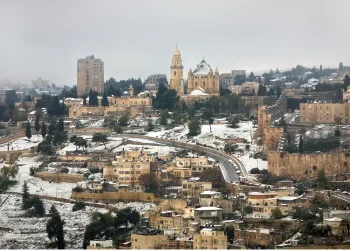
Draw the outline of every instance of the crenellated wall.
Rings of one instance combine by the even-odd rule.
[[[263,141],[264,151],[277,150],[281,134],[283,132],[283,128],[277,127],[272,126],[272,123],[277,119],[281,118],[285,114],[286,110],[286,99],[284,96],[280,96],[275,105],[269,106],[263,106],[258,109],[258,132]]]
[[[293,154],[278,152],[268,152],[268,170],[269,172],[278,176],[283,176],[292,178],[298,180],[308,179],[312,178],[316,178],[319,170],[324,168],[327,175],[346,173],[350,171],[350,152],[332,153],[324,153],[302,154]]]

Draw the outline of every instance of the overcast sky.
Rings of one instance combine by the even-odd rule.
[[[149,74],[162,73],[169,75],[169,67],[176,42],[181,52],[184,68],[184,78],[187,78],[188,69],[196,67],[203,57],[213,68],[217,67],[220,73],[229,72],[233,69],[259,70],[273,68],[289,68],[298,64],[309,66],[337,66],[341,60],[346,65],[350,65],[350,34],[348,30],[350,1],[295,0],[283,1],[278,0],[264,1],[203,0],[199,1],[191,0],[134,0],[100,0],[61,0],[57,1],[39,0],[1,0],[0,5],[1,56],[0,61],[0,80],[6,79],[28,83],[33,79],[40,77],[60,85],[76,85],[76,67],[77,59],[93,54],[104,61],[105,69],[105,79],[113,77],[118,80],[134,77],[146,78]]]

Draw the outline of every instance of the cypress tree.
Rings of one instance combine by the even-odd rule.
[[[303,153],[303,139],[301,135],[300,134],[299,145],[299,153]]]
[[[89,106],[93,106],[93,93],[92,89],[90,89],[89,94]]]
[[[102,102],[102,106],[108,106],[109,104],[106,92],[104,92],[103,95]]]
[[[58,130],[62,132],[64,131],[64,121],[62,115],[59,120],[58,126]]]
[[[31,132],[31,127],[29,121],[28,121],[26,125],[26,133],[25,133],[27,138],[30,139],[32,135]]]
[[[42,137],[45,137],[47,132],[46,129],[46,125],[44,121],[42,123],[41,129],[41,133]]]
[[[35,129],[37,133],[39,132],[40,128],[39,120],[39,116],[37,114],[35,121]]]

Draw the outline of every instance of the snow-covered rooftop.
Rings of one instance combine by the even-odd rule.
[[[194,209],[197,211],[214,211],[212,210],[218,211],[222,210],[222,208],[214,207],[202,207]]]
[[[193,72],[194,75],[207,75],[211,69],[210,65],[203,59],[197,67]]]
[[[192,91],[189,95],[192,96],[208,96],[207,92],[206,94],[205,91],[201,88],[199,86],[199,88]]]

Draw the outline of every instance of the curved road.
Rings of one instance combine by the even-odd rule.
[[[238,166],[241,173],[241,176],[245,177],[249,176],[243,164],[239,159],[232,156],[221,151],[199,145],[186,143],[173,140],[160,138],[156,137],[152,137],[136,134],[112,134],[111,137],[134,138],[139,139],[143,139],[160,143],[169,146],[183,148],[195,151],[201,151],[206,153],[210,157],[218,161],[225,180],[227,182],[234,183],[240,181],[235,169],[233,165],[228,161],[231,160]],[[75,135],[83,135],[92,134],[94,133],[80,132],[72,132],[68,134]]]

